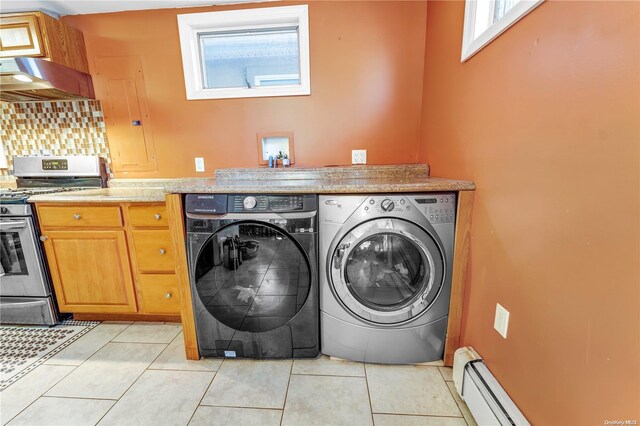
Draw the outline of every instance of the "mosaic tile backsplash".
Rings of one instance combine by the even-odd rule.
[[[33,155],[37,154],[52,155],[99,155],[110,161],[106,132],[102,109],[100,102],[93,100],[72,101],[5,103],[0,103],[0,136],[7,159],[8,169],[0,169],[0,176],[9,176],[13,168],[12,159],[13,155]]]

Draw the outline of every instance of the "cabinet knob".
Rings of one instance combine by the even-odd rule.
[[[154,219],[156,220],[160,220],[161,218],[161,214],[157,213],[155,214],[154,215]]]
[[[166,300],[167,299],[170,299],[172,296],[171,292],[167,292],[165,295]]]
[[[162,247],[159,251],[160,254],[162,255],[166,254],[166,250],[163,248]]]
[[[77,213],[73,215],[73,219],[78,220],[82,219],[81,218],[81,215]]]
[[[43,235],[39,237],[40,241],[44,242],[44,241],[48,240],[48,238],[50,237]]]

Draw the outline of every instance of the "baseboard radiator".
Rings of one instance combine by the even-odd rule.
[[[464,347],[457,350],[454,355],[453,376],[455,386],[457,391],[468,407],[471,413],[479,426],[492,426],[496,425],[507,426],[529,426],[530,424],[488,369],[482,359],[472,347]]]

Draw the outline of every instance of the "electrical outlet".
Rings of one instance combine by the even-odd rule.
[[[195,160],[195,168],[196,172],[205,172],[205,167],[204,158],[202,157],[196,157]]]
[[[365,150],[352,150],[352,164],[366,164],[367,162],[366,157],[367,151]]]
[[[498,302],[496,305],[496,310],[494,324],[494,328],[503,338],[507,339],[507,334],[509,318],[510,313],[501,305]]]

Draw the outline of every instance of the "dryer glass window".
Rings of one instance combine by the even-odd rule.
[[[258,223],[242,223],[225,227],[213,235],[201,251],[196,266],[196,287],[198,296],[212,316],[225,325],[235,330],[251,332],[264,332],[278,328],[294,317],[304,304],[309,293],[310,281],[310,272],[308,262],[301,248],[293,240],[276,228]]]
[[[351,250],[345,264],[345,280],[350,291],[361,303],[375,309],[387,309],[396,308],[411,302],[423,289],[427,282],[431,272],[422,250],[411,240],[400,235],[389,233],[378,233],[361,241]]]

